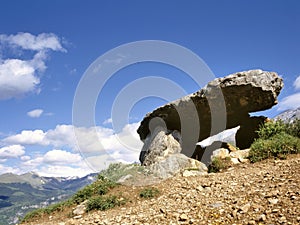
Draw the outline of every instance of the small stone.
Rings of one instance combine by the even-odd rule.
[[[241,162],[237,159],[239,158],[231,158],[231,162],[234,164],[239,164]]]
[[[270,204],[277,204],[279,200],[278,199],[270,198],[268,200]]]
[[[258,221],[265,221],[266,219],[266,215],[265,214],[262,214],[258,217]]]
[[[285,216],[283,216],[278,220],[281,222],[286,222],[287,220]]]
[[[188,216],[185,214],[181,214],[179,218],[180,221],[184,221],[188,220]]]
[[[82,218],[82,215],[78,215],[73,217],[74,219],[78,219]]]
[[[279,212],[279,209],[274,209],[273,208],[272,213],[276,213]]]
[[[196,187],[196,190],[199,191],[203,191],[205,189],[200,185]]]
[[[248,225],[255,225],[257,223],[253,220],[252,220],[248,222]]]
[[[232,213],[233,218],[236,218],[237,216],[237,210],[233,210]]]
[[[243,213],[247,213],[249,210],[251,206],[251,204],[249,203],[245,204],[244,206],[240,207],[240,209]]]

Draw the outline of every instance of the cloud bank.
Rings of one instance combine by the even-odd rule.
[[[17,134],[11,135],[1,140],[0,142],[3,146],[0,152],[0,158],[3,162],[13,158],[19,159],[18,166],[22,172],[27,171],[34,171],[45,176],[70,176],[76,174],[80,176],[106,168],[111,162],[131,162],[138,161],[138,158],[142,144],[135,129],[140,125],[137,123],[126,125],[119,133],[115,133],[113,129],[98,126],[86,128],[87,127],[76,127],[72,125],[65,124],[57,125],[54,129],[50,129],[45,131],[41,130],[24,130]],[[28,149],[41,148],[46,149],[53,148],[43,153],[39,152],[35,153]],[[4,171],[11,171],[7,164],[7,168],[3,168]]]

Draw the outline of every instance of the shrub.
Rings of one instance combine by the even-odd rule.
[[[287,126],[286,133],[287,133],[295,137],[296,137],[300,138],[300,120],[298,119],[295,120],[291,123],[287,124]]]
[[[93,184],[91,184],[80,190],[72,197],[72,199],[74,203],[78,204],[84,201],[92,196],[94,192]]]
[[[231,160],[231,158],[229,157],[224,158],[226,159],[220,159],[222,158],[215,157],[212,161],[208,167],[208,171],[209,173],[213,173],[220,172],[220,171],[228,168],[232,165]]]
[[[157,188],[143,188],[145,189],[141,190],[139,196],[142,198],[152,198],[158,196],[160,192],[159,191]]]
[[[103,211],[124,204],[124,200],[121,200],[116,197],[118,196],[112,195],[110,196],[97,196],[89,199],[86,206],[86,211],[89,211],[94,210],[94,209]]]
[[[259,130],[257,131],[259,138],[266,140],[277,134],[284,132],[286,132],[287,128],[287,125],[280,120],[276,121],[272,121],[265,123],[264,124],[260,126]]]
[[[263,138],[258,139],[251,145],[249,154],[249,158],[251,162],[255,162],[263,160],[271,157],[280,158],[285,158],[287,154],[300,153],[300,139],[296,137],[290,135],[284,132],[283,132],[275,134],[268,139],[261,139]]]

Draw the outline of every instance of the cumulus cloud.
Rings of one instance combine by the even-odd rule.
[[[294,82],[294,84],[293,84],[296,90],[299,90],[300,88],[300,76],[298,76]]]
[[[40,145],[45,146],[50,144],[49,141],[46,140],[45,136],[46,134],[41,130],[23,130],[21,133],[14,135],[8,137],[2,140],[3,142],[13,144],[32,145]]]
[[[21,156],[25,154],[24,146],[18,145],[9,145],[11,146],[7,146],[0,148],[0,159],[16,158]]]
[[[64,171],[59,172],[57,168],[61,168],[67,166],[70,173],[73,171],[81,171],[82,174],[85,173],[98,171],[107,167],[112,162],[131,162],[138,161],[138,157],[143,143],[140,141],[136,130],[139,125],[138,123],[126,125],[119,133],[115,133],[113,129],[105,128],[100,126],[85,128],[87,127],[75,127],[72,125],[65,125],[67,124],[58,125],[54,128],[46,131],[40,130],[25,130],[18,134],[7,137],[1,141],[5,144],[34,145],[53,147],[57,148],[47,152],[43,155],[38,155],[33,157],[25,156],[21,157],[22,163],[22,167],[24,171],[41,171],[41,167],[43,167],[43,173],[58,174],[62,175]],[[73,151],[59,150],[65,148],[66,147]],[[91,166],[87,168],[86,162]]]
[[[0,163],[0,168],[1,174],[8,173],[20,174],[22,171],[21,172],[20,168],[18,168],[2,165]]]
[[[82,177],[94,172],[96,172],[86,166],[78,167],[64,166],[60,166],[56,165],[58,166],[44,166],[40,168],[36,171],[40,176],[51,177],[70,177],[76,175],[74,176]]]
[[[27,112],[27,114],[29,117],[36,118],[40,117],[42,115],[43,111],[42,109],[37,109]]]
[[[74,154],[66,151],[60,150],[53,150],[46,153],[43,158],[43,162],[47,163],[48,164],[62,164],[64,165],[69,164],[73,164],[78,162],[82,160],[81,156],[78,154]]]
[[[0,47],[12,48],[16,48],[22,51],[26,50],[30,50],[35,52],[33,58],[29,60],[23,60],[19,58],[14,58],[0,59],[0,100],[15,98],[21,97],[28,93],[39,93],[40,91],[39,85],[40,83],[39,73],[45,72],[46,67],[45,62],[48,56],[49,50],[56,51],[66,51],[62,46],[59,39],[56,35],[52,34],[43,33],[36,36],[29,33],[19,33],[15,35],[10,35],[0,34]]]
[[[9,99],[15,97],[19,97],[27,93],[37,91],[37,86],[40,82],[40,80],[35,74],[36,69],[26,61],[24,61],[17,59],[8,59],[0,63],[0,100]]]
[[[23,33],[21,32],[15,35],[8,35],[4,34],[0,35],[0,42],[10,45],[14,47],[20,47],[25,50],[29,50],[40,51],[48,49],[55,51],[66,51],[62,46],[59,39],[55,34],[51,33],[42,33],[36,36],[29,33]]]
[[[64,150],[59,150],[55,149],[45,153],[44,155],[40,155],[35,157],[31,159],[30,157],[24,158],[25,156],[22,157],[23,161],[19,166],[24,171],[33,171],[37,173],[42,176],[47,176],[62,177],[73,176],[75,175],[81,177],[96,171],[93,171],[83,160],[79,154],[75,154]]]
[[[143,143],[140,141],[136,130],[139,125],[137,122],[132,124],[129,124],[124,127],[121,132],[117,133],[112,129],[99,126],[87,128],[83,127],[75,127],[72,125],[58,125],[53,129],[47,131],[39,130],[24,130],[18,134],[12,135],[3,139],[2,142],[10,144],[29,145],[54,146],[55,148],[68,147],[77,152],[79,151],[84,154],[92,153],[103,154],[110,154],[118,152],[120,156],[119,159],[124,158],[128,158],[128,155],[134,154],[137,158]]]
[[[21,156],[20,160],[21,159],[23,161],[28,161],[32,158],[30,156],[24,155],[26,156]]]
[[[103,125],[112,124],[112,118],[109,118],[107,119],[103,122]]]

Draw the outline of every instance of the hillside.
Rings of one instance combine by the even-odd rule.
[[[159,196],[148,200],[140,199],[139,194],[141,187],[129,186],[120,186],[114,191],[121,193],[126,197],[130,199],[125,205],[105,211],[92,211],[76,217],[72,216],[72,208],[67,209],[50,215],[45,214],[42,218],[37,219],[33,222],[25,224],[43,224],[47,225],[54,224],[66,225],[89,224],[196,224],[300,224],[300,154],[288,156],[286,160],[278,160],[270,159],[252,164],[250,163],[236,165],[220,173],[211,173],[203,176],[189,177],[183,177],[179,175],[154,185],[160,192]]]

